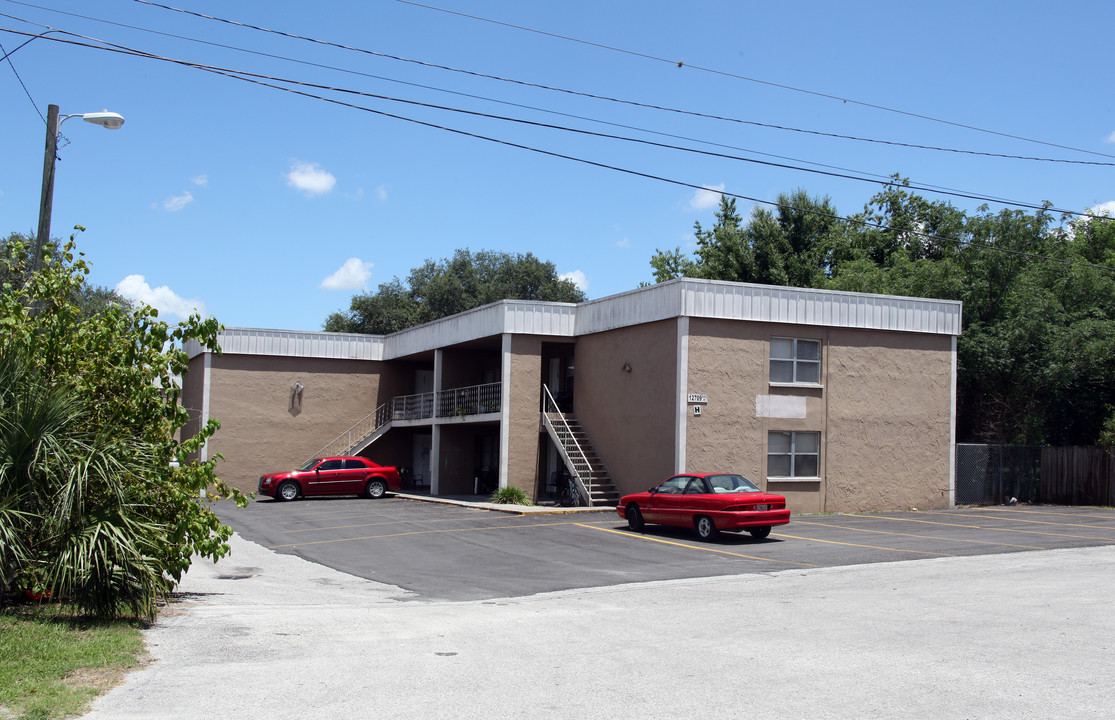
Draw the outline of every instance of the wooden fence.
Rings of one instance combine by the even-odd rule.
[[[1071,505],[1115,505],[1115,447],[1048,447],[1042,449],[1039,500],[1044,503]]]

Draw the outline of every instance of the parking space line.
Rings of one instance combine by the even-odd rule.
[[[988,512],[1008,514],[1025,514],[1048,515],[1063,517],[1088,517],[1101,519],[1115,521],[1115,513],[1098,513],[1094,514],[1089,512],[1060,512],[1049,510],[1034,510],[1015,508],[981,507],[978,512]]]
[[[666,544],[685,548],[710,552],[748,559],[806,567],[817,567],[809,563],[795,562],[742,554],[707,546],[697,546],[639,534],[634,534],[629,531],[600,527],[584,523],[574,523],[580,526],[592,529],[616,534],[627,537]]]
[[[356,514],[333,516],[324,515],[303,519],[293,519],[280,524],[304,524],[313,522],[317,522],[324,518],[328,520],[341,520],[373,516],[376,514],[368,511]],[[478,510],[469,510],[467,511],[446,511],[443,515],[450,515],[454,517],[475,516]],[[420,515],[415,516],[420,518]]]
[[[391,538],[415,535],[492,530],[498,530],[553,526],[560,525],[577,525],[581,524],[569,521],[559,522],[542,523],[522,525],[508,525],[472,528],[439,529],[435,530],[425,530],[379,535],[348,538],[342,538],[267,546],[268,549],[275,549],[345,542]]]
[[[777,533],[772,536],[783,538],[795,539],[809,541],[846,546],[888,551],[916,554],[930,555],[942,557],[957,557],[954,554],[916,550],[912,550],[888,547],[867,545],[814,538],[795,536]]]
[[[900,522],[909,522],[948,526],[990,531],[1017,533],[1076,539],[1105,541],[1110,542],[1115,542],[1115,538],[1110,538],[1095,536],[1085,536],[1029,530],[954,523],[947,523],[934,521],[884,516],[861,515],[849,513],[846,517],[854,517],[881,520],[892,520]]]
[[[990,515],[982,515],[966,512],[962,516],[985,519],[989,519],[1001,521],[1010,521],[1022,523],[1048,525],[1054,525],[1060,527],[1079,527],[1093,529],[1100,527],[1094,524],[1079,524],[1057,521],[1024,519],[1015,517],[1007,518]],[[951,517],[956,515],[953,513],[927,511],[923,514],[938,515],[945,515]]]
[[[869,529],[799,520],[795,520],[795,525],[812,525],[860,532],[900,536],[916,538],[959,542],[990,545],[1002,547],[1009,547],[1032,550],[1044,550],[1049,548],[1044,547],[1020,545],[1002,542],[984,541],[960,538],[932,536]]]
[[[461,518],[455,517],[441,519],[433,520],[401,520],[378,522],[362,523],[347,525],[313,527],[284,530],[280,531],[280,534],[287,534],[352,528],[359,527],[368,527],[386,525],[411,524],[416,522],[429,523],[435,523],[454,522]],[[524,514],[518,514],[505,516],[513,518],[524,517]]]

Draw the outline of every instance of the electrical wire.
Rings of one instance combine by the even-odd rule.
[[[162,56],[66,31],[58,31],[101,44],[97,45],[47,38],[60,42],[168,62],[237,77],[252,78],[387,101],[541,128],[644,145],[776,168],[881,185],[889,184],[890,178],[884,181],[843,173],[802,167],[680,146],[623,136],[480,112],[338,87],[186,61]],[[1070,215],[1087,215],[1076,211],[1051,207],[1046,204],[1002,199],[984,194],[939,189],[921,184],[910,184],[911,189],[984,202],[988,202],[1034,210],[1051,210]]]
[[[0,52],[4,53],[0,60],[6,60],[31,103],[39,116],[45,124],[46,120],[39,109],[32,96],[10,57],[12,53],[16,52],[25,45],[36,38],[31,38],[10,52],[7,52],[2,43],[0,43]]]
[[[59,29],[60,33],[82,38],[99,44],[93,44],[55,38],[44,38],[52,41],[176,64],[250,81],[264,80],[393,102],[529,126],[633,143],[778,168],[882,185],[890,184],[891,180],[883,182],[853,175],[813,169],[736,156],[616,135],[485,113],[361,91],[221,67],[166,57]],[[934,189],[920,184],[909,184],[910,189],[1034,210],[1059,212],[1066,215],[1095,218],[1099,216],[1053,207],[1048,204],[999,199],[987,195]],[[398,119],[411,120],[406,117],[383,112],[306,93],[310,97],[389,116]],[[297,92],[289,88],[261,82],[265,86],[290,92]],[[24,35],[29,33],[4,28],[0,30]],[[447,130],[451,128],[432,126]],[[475,136],[491,140],[485,136]]]
[[[910,117],[1021,141],[1077,152],[1111,158],[1115,155],[1058,144],[934,117],[822,92],[810,90],[715,69],[603,44],[492,19],[408,0],[395,0],[399,3],[502,26],[641,58],[699,71],[833,100]],[[133,0],[137,2],[147,2],[147,0]]]
[[[879,139],[800,128],[729,117],[628,100],[602,95],[556,87],[416,60],[272,29],[171,6],[149,0],[132,0],[138,3],[217,22],[321,45],[441,70],[556,92],[592,99],[696,117],[784,131],[840,139],[915,149],[1007,159],[1055,163],[1106,166],[1115,167],[1115,163],[1094,161],[1028,156],[944,147]],[[6,0],[15,4],[40,7],[16,0]],[[1047,143],[1041,143],[1064,149],[1078,150],[1074,148]],[[72,13],[63,13],[93,20],[98,19]],[[413,3],[407,3],[427,8],[440,9]],[[139,27],[124,25],[132,29],[147,30]],[[503,102],[489,98],[483,98],[493,102]],[[1093,151],[1077,150],[1083,153]],[[1105,156],[1115,158],[1115,154]],[[193,39],[174,36],[183,39]],[[1104,153],[1091,153],[1099,155]]]
[[[275,84],[267,80],[312,86],[312,84],[274,78],[161,56],[109,43],[98,46],[87,43],[57,38],[44,38],[56,42],[167,62],[208,72],[313,99],[467,137],[620,173],[695,190],[709,191],[704,186],[663,176],[488,136],[367,107]],[[934,235],[915,230],[901,229],[862,219],[821,212],[810,208],[802,208],[727,191],[716,191],[722,195],[770,207],[783,208],[887,232],[900,232],[924,239],[999,251],[1005,253],[1110,271],[1115,268],[1074,261]],[[1108,217],[1063,211],[1065,214],[1105,221]],[[28,33],[0,27],[0,31],[23,35]],[[1040,213],[1055,211],[1052,207],[1037,208]],[[67,31],[60,33],[91,39]],[[365,96],[360,92],[340,90]]]

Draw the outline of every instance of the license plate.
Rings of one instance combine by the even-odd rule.
[[[765,511],[769,510],[769,505],[765,504],[759,504],[761,505],[756,505],[754,509],[757,511]]]

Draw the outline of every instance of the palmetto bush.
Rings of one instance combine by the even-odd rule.
[[[0,249],[0,599],[22,589],[49,594],[52,600],[71,602],[81,611],[102,616],[122,614],[153,616],[158,597],[171,590],[196,556],[216,560],[228,553],[231,530],[220,522],[208,502],[230,495],[241,505],[247,500],[215,475],[216,456],[200,462],[196,452],[220,426],[214,419],[184,434],[191,417],[181,403],[181,389],[176,380],[190,365],[184,345],[191,340],[217,352],[218,322],[195,315],[173,326],[159,320],[157,310],[147,306],[128,308],[110,305],[94,312],[76,303],[89,267],[74,250],[74,238],[60,248],[48,247],[41,269],[32,269],[26,244],[11,238]]]
[[[0,562],[2,566],[0,594],[21,587],[44,591],[52,597],[70,599],[81,611],[105,617],[123,610],[150,616],[157,595],[167,589],[167,582],[152,540],[166,530],[145,518],[145,508],[130,497],[127,479],[142,470],[147,453],[143,443],[85,429],[89,414],[82,396],[67,386],[50,387],[38,379],[24,353],[8,344],[0,347]]]

